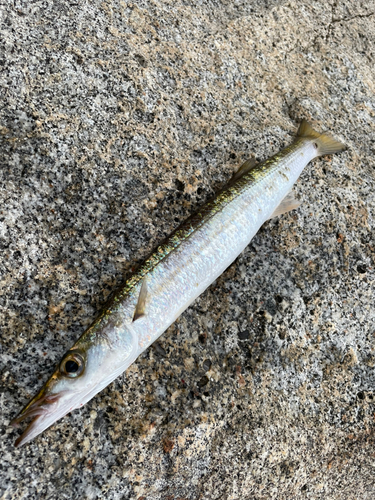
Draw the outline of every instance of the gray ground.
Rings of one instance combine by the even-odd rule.
[[[17,1],[1,5],[1,162],[0,179],[1,429],[0,490],[4,499],[54,498],[59,499],[93,498],[150,500],[239,499],[372,499],[375,495],[375,446],[374,205],[375,100],[374,95],[374,1],[234,1],[146,0],[133,3],[105,1]],[[317,160],[306,169],[296,187],[302,203],[298,210],[266,223],[243,254],[129,370],[79,411],[72,412],[28,445],[16,450],[12,445],[19,434],[8,423],[48,377],[59,358],[97,314],[106,298],[172,229],[223,185],[248,156],[264,159],[290,143],[300,119],[307,118],[319,129],[329,129],[349,146],[347,152]]]

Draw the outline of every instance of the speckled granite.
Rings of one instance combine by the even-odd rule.
[[[375,497],[375,443],[374,208],[375,98],[374,1],[222,1],[146,0],[133,3],[89,0],[73,3],[63,1],[1,3],[0,208],[1,445],[0,488],[3,499],[130,499],[147,500],[244,499],[289,499],[360,500]],[[9,422],[46,379],[61,355],[89,324],[107,297],[166,234],[221,187],[246,157],[264,159],[290,142],[299,120],[305,116],[321,129],[327,128],[348,145],[346,153],[321,159],[308,167],[296,186],[303,205],[295,212],[266,223],[243,254],[129,370],[79,411],[74,411],[25,447],[15,450],[13,444],[19,432],[9,427]]]

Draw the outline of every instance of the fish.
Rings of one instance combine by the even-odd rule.
[[[265,221],[300,206],[291,190],[306,165],[316,157],[339,152],[345,149],[344,144],[336,140],[328,133],[319,133],[304,119],[292,143],[273,156],[259,163],[249,160],[245,162],[226,187],[191,216],[171,234],[129,278],[104,308],[99,315],[75,343],[63,356],[52,375],[42,388],[11,423],[15,427],[26,421],[30,422],[14,443],[17,447],[27,443],[69,412],[84,405],[128,368],[144,350],[148,348],[183,312],[187,307],[215,281],[246,247]]]

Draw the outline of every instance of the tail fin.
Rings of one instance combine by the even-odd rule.
[[[340,142],[335,140],[329,133],[319,133],[315,131],[309,123],[305,119],[301,123],[297,133],[297,137],[309,139],[313,141],[316,146],[317,152],[317,156],[326,155],[345,150],[346,146]]]

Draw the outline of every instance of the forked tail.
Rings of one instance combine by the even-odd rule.
[[[301,123],[297,133],[297,137],[308,139],[312,140],[316,146],[317,152],[317,156],[339,152],[347,148],[344,144],[334,139],[330,134],[325,132],[323,133],[316,132],[309,123],[305,119]]]

